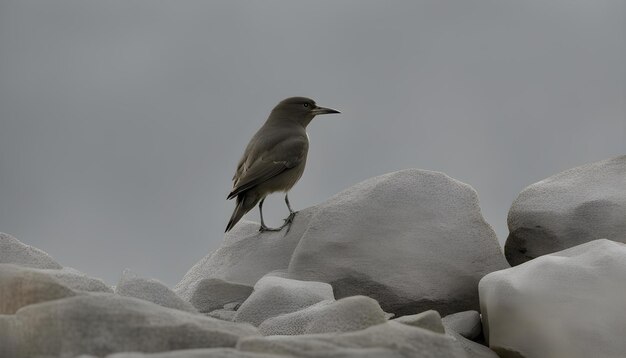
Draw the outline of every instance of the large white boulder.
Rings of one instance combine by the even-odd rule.
[[[504,357],[547,358],[571,358],[584,357],[623,358],[626,351],[626,341],[623,336],[626,331],[626,244],[602,239],[582,244],[572,248],[537,258],[515,267],[489,274],[482,279],[479,285],[484,334],[491,348]]]
[[[258,335],[258,331],[248,324],[233,323],[167,308],[142,300],[110,294],[92,294],[61,299],[23,307],[14,315],[0,316],[0,328],[10,328],[0,335],[0,357],[25,358],[39,356],[74,357],[80,354],[92,354],[100,357],[116,352],[154,352],[193,348],[233,347],[241,337]]]
[[[292,254],[316,208],[308,208],[297,213],[290,230],[286,228],[278,232],[259,232],[260,224],[244,220],[235,226],[233,230],[227,233],[221,246],[194,265],[173,290],[184,298],[190,300],[197,286],[205,278],[215,278],[234,283],[252,286],[262,277],[269,272],[287,268],[291,259]]]
[[[330,333],[290,336],[276,336],[243,338],[237,343],[238,350],[274,354],[284,356],[315,358],[333,358],[337,357],[348,358],[442,358],[468,358],[462,348],[451,338],[443,334],[436,333],[423,329],[395,322],[391,321],[357,331],[340,333]]]
[[[184,300],[163,283],[157,280],[142,278],[138,276],[127,268],[123,273],[115,289],[115,293],[124,296],[133,297],[155,303],[161,306],[195,313],[196,309],[188,302]]]
[[[513,203],[508,215],[509,234],[505,246],[506,257],[510,264],[516,265],[536,257],[568,248],[589,241],[603,238],[626,243],[626,155],[618,157],[577,167],[555,175],[531,185],[523,190]]]
[[[353,296],[334,301],[323,301],[311,306],[295,312],[279,315],[265,320],[259,327],[259,331],[264,335],[295,335],[319,333],[342,332],[355,331],[386,322],[387,315],[376,301],[368,297],[362,296]]]
[[[336,195],[318,207],[292,256],[288,271],[291,278],[332,283],[337,298],[358,295],[367,295],[377,300],[385,311],[403,315],[434,309],[443,314],[478,308],[477,282],[487,273],[508,267],[494,232],[481,213],[476,192],[473,188],[442,173],[413,169],[388,174],[366,180]]]
[[[267,319],[282,314],[294,312],[310,306],[324,300],[334,300],[332,287],[327,283],[308,281],[301,281],[272,276],[264,276],[254,287],[254,291],[250,296],[239,308],[234,318],[234,322],[248,322],[257,326]]]
[[[43,269],[60,269],[63,267],[53,259],[48,254],[41,250],[28,245],[24,244],[12,236],[4,233],[0,233],[0,263],[5,263],[14,264],[27,267]]]

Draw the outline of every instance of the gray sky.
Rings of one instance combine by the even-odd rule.
[[[318,203],[357,182],[376,175],[411,167],[441,171],[476,188],[484,215],[503,243],[506,237],[506,216],[512,201],[525,186],[570,167],[626,153],[626,1],[564,1],[292,1],[52,1],[0,1],[0,230],[46,251],[62,263],[115,284],[124,267],[173,285],[200,258],[219,245],[234,203],[225,200],[235,166],[247,142],[279,100],[293,95],[310,96],[320,104],[342,110],[342,115],[318,117],[309,127],[311,143],[306,173],[289,196],[294,207],[300,209]],[[278,224],[287,213],[279,194],[265,201],[270,224]],[[257,209],[247,217],[258,220]]]

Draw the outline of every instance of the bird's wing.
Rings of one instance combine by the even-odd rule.
[[[306,137],[294,137],[281,141],[266,150],[254,155],[255,159],[247,158],[239,165],[234,180],[234,187],[228,197],[230,199],[245,191],[250,189],[278,175],[286,170],[293,168],[302,162],[308,149],[308,142]]]

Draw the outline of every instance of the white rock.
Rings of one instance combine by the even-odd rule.
[[[492,273],[484,277],[479,284],[484,334],[491,348],[502,356],[515,356],[519,354],[526,358],[571,358],[584,357],[623,358],[626,351],[626,341],[623,336],[626,331],[626,245],[608,240],[595,240],[569,249],[537,258],[513,268]]]
[[[157,353],[118,353],[106,356],[106,358],[277,358],[277,356],[250,352],[245,352],[230,348],[213,348],[209,349],[194,349],[180,350]],[[288,358],[290,357],[280,356],[284,358]]]
[[[332,287],[327,283],[308,281],[301,281],[272,276],[266,276],[257,282],[251,295],[241,306],[237,311],[234,321],[239,322],[248,322],[256,326],[268,318],[287,313],[294,312],[317,303],[324,300],[334,300]]]
[[[227,321],[234,321],[234,318],[237,312],[235,310],[225,309],[218,309],[205,314],[210,317],[211,317]]]
[[[428,310],[417,314],[404,316],[394,319],[394,321],[405,324],[426,329],[432,331],[436,333],[445,333],[445,330],[442,321],[441,317],[437,311],[432,310]]]
[[[468,339],[473,340],[480,336],[482,332],[482,325],[480,315],[477,311],[466,311],[448,315],[442,319],[442,323],[447,330],[451,330]]]
[[[522,191],[512,205],[508,215],[508,224],[510,233],[505,246],[506,257],[513,266],[536,257],[568,248],[589,241],[603,238],[626,243],[626,155],[577,167],[558,174],[531,185]]]
[[[162,306],[189,312],[197,312],[190,303],[185,301],[163,283],[157,280],[141,278],[131,271],[127,269],[123,271],[119,282],[116,286],[115,293],[124,296],[133,297],[152,302]]]
[[[38,271],[47,274],[51,276],[64,285],[76,291],[113,293],[113,291],[105,282],[100,279],[87,276],[87,275],[77,270],[70,267],[64,267],[61,269],[42,269]]]
[[[452,330],[446,329],[446,335],[452,338],[456,342],[457,346],[461,347],[466,353],[468,358],[499,358],[498,354],[493,351],[487,347],[483,345],[470,340],[462,336],[458,333]],[[502,358],[522,358],[524,357],[509,356],[503,355]]]
[[[24,244],[12,236],[4,233],[0,233],[0,263],[5,263],[14,264],[26,267],[45,269],[60,269],[63,267],[53,259],[48,254],[41,250]]]
[[[25,306],[52,300],[75,296],[77,293],[51,276],[36,269],[9,264],[0,264],[0,314],[13,314],[19,309]]]
[[[378,301],[385,311],[403,315],[434,309],[444,314],[478,308],[477,285],[480,278],[490,272],[508,267],[493,230],[484,220],[480,211],[477,194],[470,186],[437,172],[410,169],[384,175],[364,181],[336,195],[324,203],[299,212],[289,231],[258,233],[258,223],[244,222],[226,235],[223,245],[192,267],[175,289],[182,297],[189,297],[202,279],[215,278],[252,286],[262,275],[275,270],[283,270],[289,278],[331,283],[338,298],[359,295],[370,296]]]
[[[264,335],[295,335],[319,333],[342,332],[355,331],[386,322],[386,314],[375,300],[364,296],[353,296],[334,301],[323,301],[314,305],[298,311],[281,315],[267,319],[259,327],[259,331]]]
[[[376,358],[399,357],[412,358],[416,357],[425,358],[466,358],[465,353],[450,337],[423,329],[391,321],[358,331],[343,333],[330,333],[294,336],[271,336],[260,338],[242,338],[237,345],[239,350],[280,355],[289,355],[297,357],[320,358],[333,358],[337,357],[350,358]]]
[[[225,281],[252,286],[262,277],[269,272],[287,268],[293,252],[315,209],[310,208],[298,212],[288,232],[286,228],[279,232],[259,232],[259,224],[244,220],[227,233],[221,246],[193,266],[176,286],[174,291],[184,298],[191,299],[195,288],[201,280],[208,278],[217,278]]]
[[[234,283],[214,278],[207,278],[199,281],[191,291],[185,291],[190,293],[190,297],[184,297],[200,312],[210,312],[222,308],[228,304],[241,304],[249,297],[254,287]]]
[[[367,295],[377,300],[385,311],[403,315],[434,309],[444,314],[478,308],[477,283],[486,273],[508,267],[494,232],[482,217],[475,190],[468,185],[437,172],[410,169],[384,175],[367,180],[340,193],[317,207],[317,212],[310,221],[292,257],[288,270],[291,278],[332,283],[337,298],[358,295]]]
[[[0,340],[0,357],[24,358],[47,355],[57,356],[61,358],[72,357],[81,354],[89,354],[101,357],[116,352],[127,352],[131,351],[154,352],[194,348],[233,347],[240,337],[258,335],[257,329],[247,324],[237,324],[167,308],[142,300],[110,294],[94,294],[78,296],[23,307],[13,316],[0,316],[0,328],[4,324],[12,327],[8,335],[2,334]]]

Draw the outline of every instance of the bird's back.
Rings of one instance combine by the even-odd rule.
[[[308,150],[308,137],[304,128],[297,125],[284,125],[278,126],[267,123],[257,131],[248,144],[238,164],[236,172],[233,178],[233,189],[237,188],[240,184],[250,180],[253,175],[264,171],[261,169],[280,163],[285,163],[284,172],[301,172],[294,176],[296,182],[302,174]],[[277,173],[275,176],[280,178],[293,177],[293,175],[280,175],[288,173]],[[290,189],[295,182],[288,184]]]

